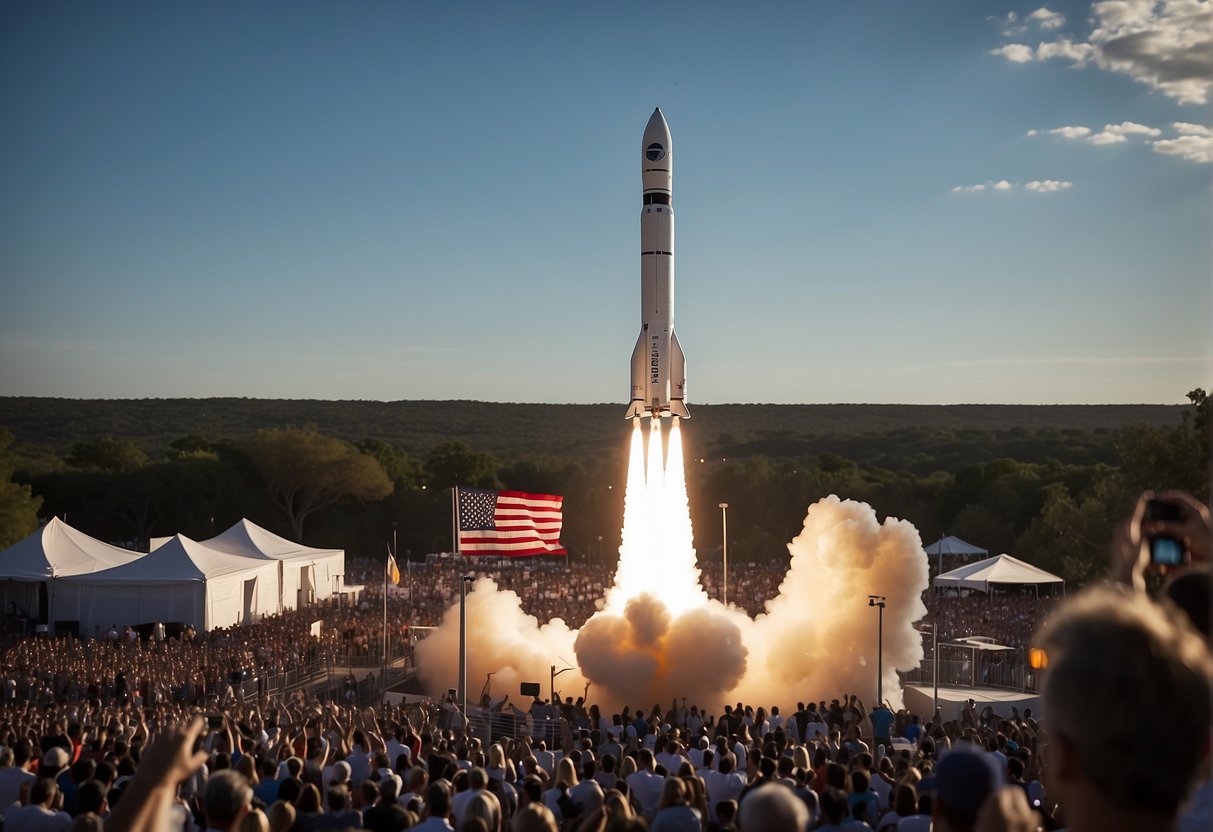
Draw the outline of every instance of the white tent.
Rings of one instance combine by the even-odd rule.
[[[39,530],[0,553],[0,601],[4,612],[17,612],[37,618],[42,613],[40,596],[45,585],[48,597],[54,594],[54,585],[58,578],[88,574],[135,561],[143,554],[107,544],[73,528],[57,518],[53,518]]]
[[[943,555],[960,555],[964,556],[985,555],[989,554],[988,550],[969,543],[955,536],[949,535],[942,537],[934,543],[927,546],[924,550],[928,556],[933,555],[937,557],[937,574],[943,574]]]
[[[242,519],[220,535],[201,542],[209,548],[231,554],[257,558],[267,558],[278,562],[279,587],[278,608],[300,608],[317,599],[327,599],[340,590],[339,583],[345,578],[345,550],[312,548],[288,540],[264,529],[247,519]]]
[[[183,622],[201,631],[253,622],[277,609],[278,571],[275,561],[220,552],[179,534],[153,552],[133,562],[91,574],[67,578],[57,582],[57,591],[51,605],[52,617],[59,621],[78,621],[82,632],[96,627],[104,629],[113,624],[140,624],[154,622]]]
[[[1011,556],[1005,554],[962,566],[936,577],[932,584],[937,588],[974,589],[989,593],[991,587],[1011,585],[1033,586],[1065,584],[1062,578]]]

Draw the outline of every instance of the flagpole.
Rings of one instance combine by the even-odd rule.
[[[383,590],[383,628],[381,682],[386,693],[386,674],[388,658],[388,619],[387,606],[388,587],[391,570],[391,560],[393,556],[389,546],[388,558],[385,562]],[[393,527],[393,543],[395,539],[395,531]]]
[[[452,486],[452,552],[457,556],[460,552],[459,544],[458,523],[459,507],[458,486]]]

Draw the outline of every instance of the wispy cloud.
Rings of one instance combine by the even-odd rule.
[[[1087,140],[1092,144],[1101,145],[1126,142],[1129,135],[1140,135],[1154,137],[1161,135],[1162,130],[1129,121],[1125,121],[1117,125],[1107,124],[1102,131],[1092,136]]]
[[[1033,57],[1033,51],[1031,47],[1024,44],[1012,43],[990,50],[990,54],[1004,57],[1015,63],[1026,63],[1032,61]]]
[[[1006,193],[1019,189],[1038,193],[1053,192],[1071,188],[1073,183],[1068,181],[1047,179],[1043,180],[1033,180],[1021,186],[1004,179],[997,181],[992,181],[970,185],[955,186],[950,190],[954,193],[974,194],[989,191]]]
[[[988,16],[986,20],[994,23],[999,27],[1001,34],[1005,37],[1012,37],[1026,32],[1028,27],[1021,21],[1017,13],[1012,10],[1007,13],[1004,17]]]
[[[1042,30],[1051,31],[1059,28],[1064,25],[1066,19],[1063,14],[1052,11],[1045,7],[1041,7],[1022,18],[1014,10],[1010,11],[1004,16],[988,16],[986,20],[998,26],[1001,33],[1004,37],[1013,37],[1027,32],[1031,26],[1035,26]]]
[[[1026,19],[1037,24],[1042,30],[1054,30],[1063,26],[1066,19],[1064,15],[1060,13],[1051,11],[1045,7],[1041,7],[1029,14]]]
[[[1080,42],[1074,42],[1066,38],[1062,38],[1055,41],[1038,43],[1035,53],[1036,59],[1042,61],[1054,58],[1060,58],[1072,61],[1077,66],[1084,65],[1091,57],[1095,49],[1091,44]]]
[[[1079,125],[1066,126],[1044,130],[1032,129],[1027,132],[1027,136],[1032,137],[1044,134],[1055,135],[1068,140],[1082,140],[1096,146],[1103,146],[1128,143],[1130,136],[1140,136],[1158,153],[1201,164],[1213,163],[1213,128],[1187,122],[1175,122],[1170,126],[1177,135],[1173,138],[1159,138],[1163,133],[1162,129],[1127,120],[1117,124],[1106,124],[1099,132],[1093,132],[1091,128]]]
[[[1025,184],[1024,188],[1029,191],[1040,192],[1053,192],[1068,189],[1072,187],[1072,182],[1068,181],[1047,179],[1041,180],[1031,181]]]
[[[1091,63],[1105,70],[1123,74],[1159,90],[1183,104],[1206,104],[1213,93],[1213,0],[1099,0],[1091,5],[1091,30],[1084,41],[1065,38],[1039,42],[1035,48],[1023,43],[1009,43],[989,51],[1015,63],[1060,59],[1069,61],[1075,66],[1085,66]],[[1064,25],[1064,17],[1043,7],[1027,16],[1025,21],[1037,25],[1042,31],[1052,31]],[[1018,17],[992,18],[1001,23],[1004,37],[1017,37],[1028,29]]]
[[[1090,127],[1082,126],[1061,126],[1063,127],[1053,128],[1046,131],[1047,133],[1060,136],[1067,139],[1076,139],[1086,137],[1092,132]]]

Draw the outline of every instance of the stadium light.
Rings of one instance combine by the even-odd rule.
[[[467,666],[466,631],[466,601],[467,585],[473,581],[473,576],[465,575],[460,578],[460,619],[459,642],[459,669],[458,680],[460,708],[463,719],[465,736],[470,736],[467,712],[467,692],[466,688]]]
[[[727,596],[727,550],[728,546],[727,531],[727,516],[728,502],[721,502],[718,506],[722,512],[722,536],[723,540],[722,559],[722,602],[726,607],[728,603]]]
[[[879,705],[884,702],[883,693],[883,612],[886,605],[886,596],[868,595],[868,607],[878,607],[878,669],[877,692],[877,704]]]

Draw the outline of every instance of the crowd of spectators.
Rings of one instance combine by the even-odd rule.
[[[935,829],[947,832],[1199,828],[1213,804],[1207,761],[1213,655],[1179,611],[1132,592],[1103,589],[1064,602],[1041,638],[1053,658],[1044,698],[1048,725],[1026,712],[963,714],[957,720],[867,705],[853,694],[800,703],[792,713],[740,702],[719,707],[682,701],[607,711],[583,700],[546,703],[537,699],[525,709],[485,699],[466,722],[452,702],[390,705],[365,709],[295,697],[204,708],[173,702],[140,707],[129,701],[75,701],[62,697],[46,707],[20,700],[0,702],[0,808],[6,832],[36,829],[309,832],[332,829],[584,832],[789,832]],[[1155,716],[1146,731],[1135,717],[1142,706]],[[522,730],[495,731],[506,712]]]

